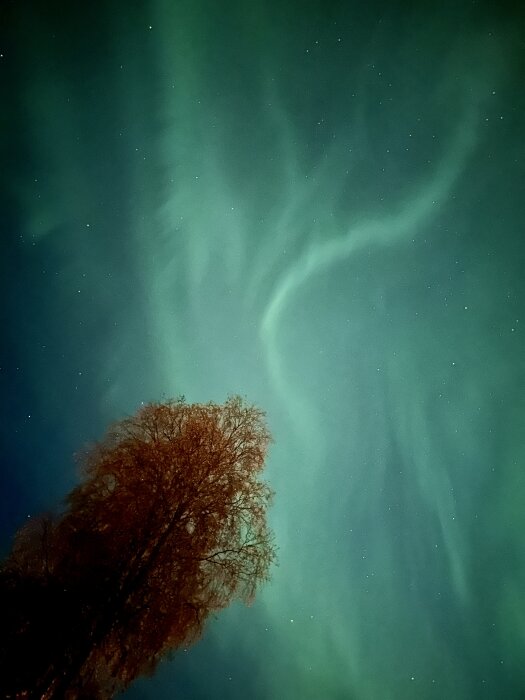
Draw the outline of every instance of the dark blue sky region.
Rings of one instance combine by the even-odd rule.
[[[72,454],[101,435],[109,422],[134,412],[144,402],[184,394],[189,402],[220,401],[237,392],[265,409],[275,439],[265,474],[277,495],[270,515],[279,548],[279,565],[251,608],[235,605],[212,621],[199,645],[180,651],[151,678],[139,681],[124,695],[130,700],[154,698],[288,700],[518,700],[525,695],[525,446],[523,434],[525,372],[524,15],[518,3],[448,2],[242,2],[176,1],[75,3],[27,1],[2,3],[0,60],[1,236],[2,333],[0,377],[3,399],[0,524],[3,550],[26,517],[57,506],[78,478]]]

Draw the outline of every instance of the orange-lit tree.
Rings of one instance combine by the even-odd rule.
[[[81,698],[108,698],[143,673],[151,673],[165,653],[197,639],[209,614],[226,607],[235,596],[250,602],[259,584],[267,579],[274,556],[273,540],[265,519],[272,492],[260,478],[270,437],[262,411],[234,396],[224,404],[188,405],[184,400],[144,406],[137,414],[114,425],[102,441],[81,458],[86,479],[69,494],[67,511],[58,519],[47,516],[33,520],[16,534],[13,550],[0,571],[0,612],[4,621],[0,654],[6,697]]]

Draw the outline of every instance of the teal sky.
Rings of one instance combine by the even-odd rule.
[[[78,478],[71,454],[144,402],[184,394],[189,402],[221,401],[236,392],[264,408],[275,440],[265,473],[277,495],[270,515],[279,549],[279,565],[251,608],[235,605],[210,623],[201,642],[164,663],[154,678],[138,681],[124,696],[129,700],[164,699],[347,700],[518,700],[525,695],[525,241],[524,12],[509,2],[213,2],[209,0],[77,3],[5,1],[0,22],[1,273],[4,340],[0,351],[3,400],[0,524],[3,550],[26,517],[57,505]]]

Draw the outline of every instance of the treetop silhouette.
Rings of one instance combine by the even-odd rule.
[[[115,423],[102,440],[80,457],[85,480],[68,495],[66,511],[59,517],[45,516],[33,519],[16,534],[11,554],[0,567],[1,606],[4,623],[0,651],[1,673],[7,697],[80,698],[105,698],[126,687],[139,675],[152,672],[165,653],[197,640],[209,615],[227,606],[235,597],[250,603],[259,585],[267,579],[276,554],[265,516],[273,493],[260,476],[271,437],[262,410],[244,403],[240,397],[232,397],[223,404],[187,404],[183,399],[146,405],[136,415]]]

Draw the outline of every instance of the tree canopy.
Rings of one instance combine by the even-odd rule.
[[[102,440],[80,457],[84,480],[69,494],[65,511],[60,517],[46,516],[31,519],[15,536],[13,549],[0,570],[0,603],[4,623],[1,634],[0,670],[7,697],[108,698],[141,674],[152,672],[165,653],[197,640],[209,615],[227,606],[236,597],[250,603],[259,585],[267,579],[276,554],[265,516],[273,492],[260,477],[271,438],[262,411],[234,396],[222,404],[187,404],[183,399],[146,405],[135,415],[113,425]]]

